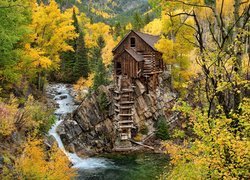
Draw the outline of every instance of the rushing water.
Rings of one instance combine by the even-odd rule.
[[[79,158],[76,154],[67,152],[59,136],[56,131],[57,128],[63,120],[63,116],[74,111],[77,107],[75,104],[73,99],[70,95],[70,87],[64,84],[52,84],[47,87],[47,93],[58,103],[59,107],[56,109],[55,114],[57,116],[57,120],[49,132],[49,135],[53,135],[56,140],[60,149],[66,154],[73,165],[73,167],[78,169],[78,174],[80,175],[76,179],[83,180],[141,180],[139,179],[148,180],[155,179],[157,175],[163,172],[164,166],[168,163],[168,159],[162,155],[150,154],[145,154],[117,155],[107,155],[99,157],[89,158]]]

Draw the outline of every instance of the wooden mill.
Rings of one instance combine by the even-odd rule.
[[[154,36],[144,33],[138,32],[131,30],[121,41],[113,50],[114,60],[113,58],[114,66],[114,70],[115,88],[114,92],[115,110],[115,126],[118,131],[119,136],[119,140],[124,141],[131,139],[131,131],[134,127],[133,117],[135,109],[134,104],[134,100],[135,96],[134,94],[135,80],[139,80],[146,87],[147,93],[152,90],[154,93],[158,85],[158,78],[159,74],[163,72],[164,68],[164,62],[163,64],[162,54],[156,50],[154,45],[158,42],[160,36]]]

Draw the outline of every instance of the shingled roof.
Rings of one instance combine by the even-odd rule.
[[[113,50],[114,51],[122,44],[125,39],[129,36],[131,32],[133,32],[138,36],[146,43],[152,48],[156,51],[158,50],[153,46],[159,41],[160,37],[161,36],[156,36],[147,34],[140,32],[136,32],[138,31],[131,30],[120,42]]]
[[[154,46],[159,40],[160,38],[160,36],[155,36],[147,34],[140,32],[133,31],[140,37],[149,45],[155,50],[156,50]]]
[[[138,54],[132,49],[125,49],[125,51],[129,53],[136,61],[143,61],[143,56],[139,54]]]

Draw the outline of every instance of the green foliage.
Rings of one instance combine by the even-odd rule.
[[[139,31],[145,24],[141,15],[137,12],[136,11],[133,17],[133,23],[132,23],[134,30]]]
[[[87,78],[88,76],[89,70],[88,59],[87,50],[85,46],[84,37],[83,33],[81,31],[78,39],[77,42],[76,56],[76,60],[74,66],[74,71],[73,69],[74,75],[74,77],[75,81],[79,79],[81,77]]]
[[[214,5],[216,1],[217,0],[205,0],[205,3],[209,5]]]
[[[104,92],[102,92],[98,95],[97,100],[98,104],[102,113],[104,113],[108,111],[109,103],[107,96]]]
[[[161,116],[160,116],[157,121],[156,128],[156,137],[161,139],[162,140],[168,140],[170,137],[168,124],[167,123],[165,117]]]
[[[42,103],[34,100],[33,97],[29,97],[28,101],[25,104],[25,106],[23,112],[23,117],[22,121],[25,123],[22,127],[23,129],[27,131],[31,131],[39,134],[40,135],[45,135],[54,123],[56,119],[54,115],[53,114],[53,110],[49,109]]]
[[[88,50],[86,47],[84,37],[84,32],[80,27],[78,20],[77,13],[76,15],[76,11],[73,7],[73,11],[72,20],[73,20],[72,24],[75,28],[75,32],[79,35],[77,38],[68,41],[68,44],[72,46],[73,50],[74,51],[68,51],[61,54],[62,61],[61,62],[61,68],[59,74],[57,78],[62,81],[70,83],[75,82],[81,77],[86,78],[88,77],[89,70],[88,57]]]
[[[28,32],[28,24],[30,21],[30,8],[28,7],[29,1],[25,0],[23,1],[19,0],[15,1],[11,0],[12,1],[5,1],[1,0],[0,3],[1,8],[0,9],[0,53],[0,88],[8,89],[10,83],[16,83],[20,77],[20,72],[16,66],[19,61],[20,56],[22,51],[21,42],[23,38]],[[22,6],[17,6],[20,5]]]
[[[93,86],[93,90],[97,90],[98,87],[102,85],[107,85],[108,83],[108,76],[105,65],[104,65],[101,54],[102,49],[105,47],[105,42],[103,37],[101,36],[100,36],[97,41],[98,47],[95,48],[95,55],[96,57],[94,61],[96,61],[97,64],[96,64],[94,80]]]
[[[141,125],[140,129],[140,133],[143,135],[147,135],[149,131],[147,126],[145,125],[147,124],[142,124],[144,125]]]

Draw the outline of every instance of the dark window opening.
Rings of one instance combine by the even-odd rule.
[[[116,65],[117,70],[118,69],[121,68],[121,62],[117,62]]]
[[[121,75],[122,74],[121,67],[121,62],[116,62],[116,73],[117,75]]]
[[[136,47],[136,41],[134,37],[133,37],[131,38],[130,39],[130,46],[132,47]]]

